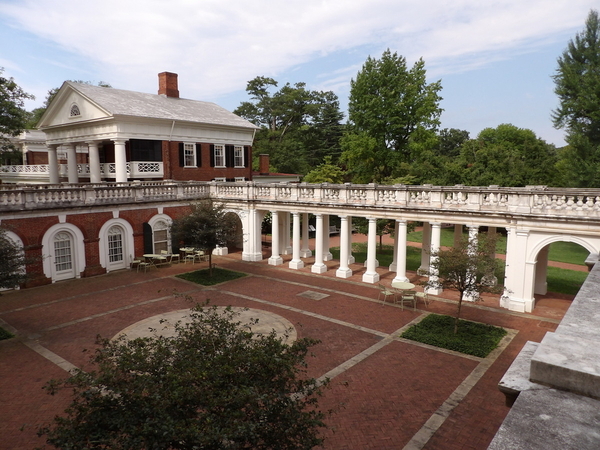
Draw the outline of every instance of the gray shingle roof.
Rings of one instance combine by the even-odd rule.
[[[118,115],[172,120],[248,128],[257,128],[254,124],[230,112],[214,103],[178,98],[173,98],[155,94],[150,94],[96,86],[68,81],[67,84],[112,115]]]

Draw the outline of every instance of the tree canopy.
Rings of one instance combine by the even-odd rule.
[[[353,181],[361,183],[372,182],[396,175],[395,171],[401,163],[410,163],[410,143],[418,129],[433,131],[438,127],[441,113],[439,92],[442,88],[440,81],[427,84],[425,64],[422,58],[409,69],[404,57],[387,49],[379,60],[369,57],[351,84],[349,103],[349,131],[342,141],[343,153],[342,157],[353,177]]]
[[[287,83],[278,90],[274,90],[279,84],[272,78],[259,76],[248,82],[246,90],[251,100],[242,103],[234,112],[262,128],[255,137],[253,148],[254,155],[269,154],[271,165],[278,171],[305,174],[322,162],[324,157],[329,155],[336,159],[340,155],[339,139],[342,133],[342,124],[343,114],[340,110],[338,97],[332,91],[312,91],[306,88],[306,84],[301,82],[292,85]]]
[[[316,380],[305,376],[307,351],[318,342],[305,337],[287,345],[273,332],[265,335],[252,333],[245,325],[240,323],[234,311],[195,307],[189,314],[189,321],[175,324],[175,336],[165,337],[157,330],[156,336],[128,340],[123,336],[113,340],[98,338],[99,347],[90,358],[91,368],[84,370],[76,369],[68,378],[51,382],[46,388],[52,395],[62,388],[72,389],[72,400],[64,415],[55,417],[53,423],[40,429],[39,434],[46,437],[48,444],[65,449],[161,450],[182,449],[238,449],[275,450],[310,449],[323,442],[318,431],[325,426],[323,420],[327,414],[318,409],[318,400],[322,387]]]
[[[24,100],[29,99],[34,99],[33,95],[27,93],[15,82],[13,78],[7,78],[2,76],[4,69],[0,67],[0,153],[13,152],[14,148],[9,138],[17,136],[25,129],[29,114],[24,108]]]
[[[567,173],[563,180],[566,186],[585,187],[600,187],[600,19],[597,10],[590,10],[585,25],[585,29],[569,41],[567,48],[558,59],[558,67],[554,76],[555,92],[558,96],[560,104],[553,114],[554,127],[565,129],[567,134],[566,140],[569,146],[561,156],[565,161],[561,166]]]
[[[8,236],[5,229],[0,226],[0,288],[11,289],[17,287],[28,279],[25,270],[26,259],[22,248],[14,243]]]
[[[238,219],[236,215],[228,212],[223,204],[214,202],[209,198],[201,200],[194,204],[190,205],[191,213],[173,221],[171,227],[171,231],[173,242],[203,250],[208,254],[210,275],[212,276],[212,252],[219,246],[226,246],[235,240],[238,228]]]

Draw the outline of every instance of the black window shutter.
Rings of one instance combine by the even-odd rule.
[[[179,143],[179,165],[180,167],[184,167],[185,163],[184,158],[184,145],[183,143]]]
[[[249,154],[249,146],[244,146],[244,167],[250,167]]]
[[[202,157],[201,152],[202,148],[201,144],[196,144],[196,165],[197,167],[201,167],[201,163]]]
[[[226,167],[234,167],[234,146],[232,145],[226,145],[225,148],[226,163]]]
[[[153,236],[152,227],[148,224],[150,223],[143,223],[143,233],[144,249],[144,253],[146,254],[150,254],[154,253],[153,248]]]
[[[210,167],[215,167],[215,156],[214,152],[215,152],[214,146],[212,143],[210,146]]]

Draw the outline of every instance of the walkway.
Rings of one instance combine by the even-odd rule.
[[[545,297],[539,300],[532,315],[500,310],[497,300],[488,298],[485,302],[463,308],[463,318],[504,326],[513,330],[503,350],[483,360],[398,339],[399,331],[428,312],[454,313],[455,305],[451,291],[434,300],[426,311],[421,304],[416,312],[378,303],[376,287],[360,282],[364,268],[354,264],[355,274],[348,280],[336,279],[334,269],[318,276],[310,273],[310,264],[298,271],[269,266],[266,260],[258,263],[242,262],[240,253],[213,258],[219,266],[249,273],[248,277],[207,288],[172,277],[201,266],[181,264],[141,273],[126,270],[97,277],[69,281],[32,289],[8,293],[0,297],[0,325],[18,332],[18,338],[0,342],[0,449],[29,449],[42,444],[35,431],[66,406],[66,396],[49,396],[41,389],[48,379],[67,375],[64,371],[75,366],[85,367],[88,356],[81,350],[94,348],[96,334],[111,337],[141,320],[189,307],[189,300],[171,293],[184,293],[197,302],[210,299],[211,304],[250,307],[280,316],[294,324],[299,337],[308,336],[322,340],[309,360],[308,375],[316,377],[329,376],[332,382],[320,404],[323,409],[334,409],[324,449],[486,449],[508,411],[503,396],[495,386],[526,341],[540,341],[546,332],[554,329],[570,303],[569,299]],[[394,275],[381,266],[378,270],[384,283],[389,284]],[[418,278],[411,272],[411,280]]]

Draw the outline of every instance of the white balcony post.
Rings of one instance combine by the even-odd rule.
[[[363,275],[362,282],[375,283],[379,281],[379,275],[376,271],[376,256],[377,234],[377,218],[368,218],[369,223],[368,226],[368,238],[367,261],[367,270]]]
[[[282,223],[283,221],[282,234],[281,246],[283,250],[281,253],[287,255],[294,253],[290,241],[290,231],[291,226],[290,219],[290,212],[282,212]]]
[[[292,213],[293,219],[293,231],[292,242],[293,246],[292,255],[292,259],[289,264],[289,268],[294,269],[300,269],[304,267],[304,262],[300,258],[300,214],[297,212]]]
[[[78,169],[76,149],[76,144],[69,144],[67,147],[67,154],[68,176],[68,181],[70,184],[74,184],[78,183]]]
[[[127,182],[127,164],[126,155],[125,140],[114,140],[115,166],[116,182],[121,183]]]
[[[101,183],[101,178],[100,161],[99,154],[98,141],[87,141],[88,146],[90,177],[90,183]]]
[[[406,275],[406,266],[407,244],[407,222],[404,220],[397,220],[396,223],[396,259],[396,275],[393,281],[408,282],[409,280]]]
[[[348,259],[350,239],[349,240],[348,235],[350,230],[348,224],[348,216],[340,216],[341,221],[340,230],[340,265],[336,272],[336,277],[341,278],[349,278],[352,274],[352,270],[349,268],[348,263],[349,257]]]
[[[309,248],[309,213],[302,213],[302,242],[301,246],[300,255],[303,258],[307,258],[312,256],[312,252]]]
[[[333,256],[330,251],[330,219],[329,221],[330,216],[324,213],[323,218],[323,261],[329,261],[333,259]]]
[[[441,223],[431,223],[430,226],[431,226],[430,243],[430,249],[431,253],[435,253],[439,251],[440,247],[441,237]],[[444,290],[440,287],[432,287],[427,289],[427,293],[434,295],[440,295]],[[437,271],[431,270],[429,277],[429,280],[435,283],[438,279]],[[438,258],[435,256],[430,256],[432,261]],[[431,263],[428,261],[428,267],[431,268]]]
[[[271,211],[272,215],[272,254],[268,261],[268,265],[279,265],[283,264],[283,260],[280,255],[280,235],[279,218],[278,211]]]
[[[315,234],[316,238],[315,249],[315,259],[314,263],[311,267],[311,273],[323,273],[327,271],[327,266],[324,264],[323,259],[323,214],[316,214],[316,230]]]
[[[57,145],[48,145],[48,154],[49,176],[49,180],[50,184],[59,184],[59,172],[57,152]]]

